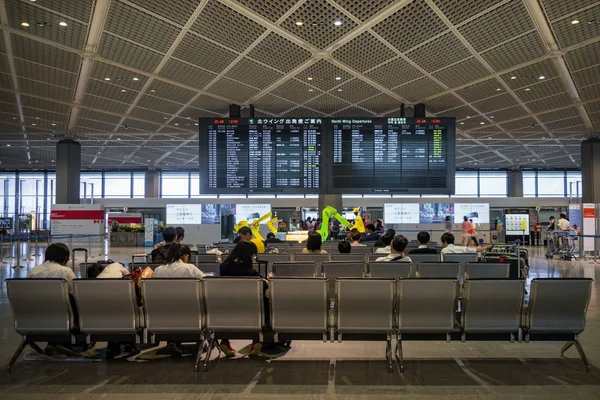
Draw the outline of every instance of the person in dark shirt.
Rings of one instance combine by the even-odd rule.
[[[417,234],[417,239],[420,244],[418,248],[410,251],[409,254],[438,254],[438,251],[434,248],[429,248],[428,245],[430,241],[430,235],[427,231],[422,231]]]
[[[171,245],[173,243],[177,240],[177,230],[173,227],[167,227],[163,232],[163,239],[165,244],[153,250],[151,254],[152,263],[166,264],[167,260],[167,255]]]
[[[267,235],[265,242],[265,244],[278,243],[282,243],[282,240],[278,239],[275,234],[271,232],[270,231]]]
[[[245,226],[242,226],[238,231],[238,235],[234,241],[233,243],[246,242],[250,241],[252,238],[252,231],[249,227]]]
[[[389,228],[389,229],[386,230],[384,235],[380,236],[378,240],[376,242],[373,247],[376,248],[382,247],[386,247],[387,245],[383,243],[383,238],[384,236],[388,236],[392,238],[392,241],[396,234],[396,233],[394,229]],[[390,242],[391,244],[391,239]]]
[[[366,230],[366,234],[361,240],[361,242],[373,241],[377,241],[379,238],[379,234],[376,233],[375,230],[376,229],[374,224],[371,223],[366,225],[365,230]]]

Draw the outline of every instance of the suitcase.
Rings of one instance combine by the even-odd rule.
[[[80,267],[80,278],[84,279],[87,278],[87,274],[88,254],[88,250],[85,248],[76,248],[72,249],[72,257],[71,255],[72,263],[72,269],[75,274],[75,256],[76,252],[84,252],[84,263],[85,267],[82,269]]]

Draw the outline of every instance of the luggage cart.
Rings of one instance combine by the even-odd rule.
[[[576,236],[569,231],[548,231],[547,239],[548,245],[546,256],[547,259],[552,259],[556,255],[558,255],[560,259],[568,261],[574,260],[576,258],[574,252],[576,248],[575,241]]]

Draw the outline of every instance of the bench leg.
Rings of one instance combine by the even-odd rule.
[[[397,340],[396,345],[396,349],[395,354],[397,362],[399,363],[400,371],[402,373],[404,372],[403,357],[402,346],[402,342],[401,340]]]
[[[202,354],[204,347],[204,341],[202,338],[197,344],[198,349],[197,351],[195,364],[194,368],[194,372],[197,372],[200,362]]]
[[[388,364],[388,372],[392,374],[393,369],[392,358],[393,360],[392,347],[391,338],[388,338],[386,344],[386,360]]]
[[[43,354],[43,351],[36,343],[29,341],[27,344],[34,350],[40,354]]]
[[[207,353],[203,365],[203,372],[206,372],[207,370],[208,362],[209,362],[212,351],[213,348],[215,343],[215,339],[213,335],[210,339]]]
[[[16,361],[28,343],[27,339],[24,338],[14,354],[9,362],[8,367],[8,371],[10,374],[10,371],[13,365]]]
[[[585,353],[579,341],[576,339],[574,342],[576,348],[586,368],[586,371],[589,372],[590,370],[590,365]]]
[[[564,357],[564,353],[571,347],[572,347],[574,343],[573,341],[570,341],[566,343],[561,350],[561,357]]]

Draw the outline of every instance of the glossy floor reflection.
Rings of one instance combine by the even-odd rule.
[[[17,259],[8,259],[9,254],[15,254],[15,248],[2,248],[1,259],[6,263],[0,265],[0,398],[5,399],[198,399],[499,399],[507,398],[532,399],[600,399],[600,318],[598,314],[597,282],[594,284],[587,320],[586,330],[581,336],[581,341],[593,367],[587,374],[574,348],[570,349],[563,360],[559,356],[563,343],[546,343],[514,344],[503,342],[408,342],[404,343],[405,374],[387,372],[384,355],[385,343],[355,342],[332,343],[310,342],[294,342],[291,351],[284,357],[268,362],[262,359],[220,359],[212,362],[208,373],[194,374],[192,357],[148,361],[116,360],[108,362],[51,362],[18,360],[11,375],[7,375],[5,366],[21,339],[13,330],[10,306],[7,299],[4,278],[23,277],[36,261],[25,261],[27,254],[43,253],[43,245],[38,250],[23,243],[21,250],[22,268],[12,268]],[[538,277],[590,277],[596,282],[600,265],[587,261],[544,260],[542,248],[532,248],[530,279]],[[130,262],[132,254],[144,249],[110,249],[109,254],[114,261]],[[98,244],[93,247],[91,262],[101,257],[102,246]],[[248,342],[234,342],[234,347],[241,348]]]

